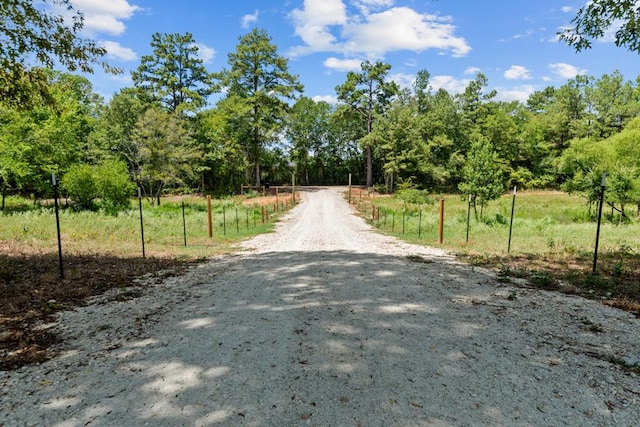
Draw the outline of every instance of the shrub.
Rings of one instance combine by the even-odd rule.
[[[129,208],[130,204],[130,199],[135,189],[134,184],[130,181],[127,166],[124,162],[116,160],[109,160],[94,168],[94,178],[99,195],[101,199],[103,209],[107,212],[113,214]]]
[[[82,210],[92,210],[96,207],[94,201],[99,195],[97,187],[94,179],[93,170],[91,166],[83,164],[72,165],[61,181],[61,187],[66,193],[71,200],[74,208]]]

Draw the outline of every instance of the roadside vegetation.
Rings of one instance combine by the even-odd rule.
[[[290,193],[277,196],[262,196],[252,193],[248,195],[212,200],[213,237],[209,237],[207,200],[203,197],[188,196],[163,199],[160,206],[143,201],[143,217],[146,258],[142,257],[142,243],[138,203],[131,201],[128,208],[116,215],[90,211],[75,212],[63,202],[60,218],[64,278],[60,278],[56,225],[52,200],[38,203],[15,197],[7,198],[0,229],[0,370],[18,367],[24,364],[43,360],[50,356],[49,347],[57,341],[57,337],[39,324],[52,320],[57,311],[84,304],[89,297],[108,293],[110,299],[127,300],[141,295],[140,280],[146,278],[151,283],[179,273],[193,264],[215,256],[236,250],[238,242],[254,235],[270,231],[278,217],[292,206]]]
[[[620,220],[620,213],[609,206],[604,210],[600,236],[596,275],[592,271],[593,266],[596,232],[596,206],[585,203],[585,198],[556,191],[527,191],[516,194],[511,243],[509,248],[509,236],[513,195],[505,194],[486,206],[482,217],[476,216],[467,198],[456,195],[429,195],[412,190],[401,192],[392,197],[355,189],[352,193],[352,203],[371,224],[383,232],[413,243],[443,248],[472,264],[496,270],[504,282],[521,283],[518,279],[525,279],[528,285],[548,290],[556,290],[604,300],[611,305],[629,310],[640,316],[640,223],[634,218]],[[439,241],[439,220],[440,200],[444,200],[443,242]],[[469,217],[469,239],[467,243],[467,221]]]

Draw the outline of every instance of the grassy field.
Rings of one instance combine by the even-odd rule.
[[[467,236],[468,201],[456,195],[435,196],[431,202],[420,205],[406,204],[397,198],[371,195],[356,189],[352,195],[352,203],[371,224],[385,233],[396,236],[412,243],[424,244],[449,250],[470,263],[497,269],[506,282],[518,277],[525,278],[534,286],[605,299],[611,304],[636,311],[640,310],[640,223],[635,218],[636,211],[628,211],[633,220],[620,224],[617,212],[612,216],[611,208],[606,207],[601,227],[596,275],[592,273],[596,235],[595,208],[591,213],[583,198],[559,192],[520,192],[516,196],[510,248],[509,241],[513,195],[507,194],[486,206],[481,219],[471,210]],[[439,242],[439,213],[440,199],[444,199],[443,243]]]
[[[277,209],[275,197],[261,197],[255,198],[239,197],[212,201],[213,236],[209,238],[208,227],[207,200],[202,197],[185,196],[163,199],[160,206],[151,206],[143,200],[142,209],[146,255],[153,257],[174,257],[188,259],[206,257],[230,251],[237,242],[269,230],[278,213],[289,208],[290,199],[279,197]],[[132,256],[142,255],[142,238],[139,208],[136,200],[130,210],[115,216],[105,215],[99,212],[74,212],[70,209],[60,209],[60,223],[63,251],[70,254],[89,254],[93,253]],[[49,203],[44,207],[34,207],[24,200],[10,198],[1,217],[0,243],[11,246],[10,253],[21,254],[46,253],[57,250],[56,225],[53,206]],[[262,206],[268,209],[268,214],[263,217]],[[184,220],[182,207],[184,202]],[[4,255],[10,251],[3,250]]]
[[[290,208],[290,195],[277,197],[238,197],[212,201],[213,236],[209,237],[207,200],[202,197],[175,197],[163,199],[160,206],[153,207],[143,200],[143,219],[146,255],[143,259],[140,217],[137,200],[132,202],[131,209],[114,217],[97,212],[74,212],[67,208],[60,210],[63,279],[60,275],[55,214],[52,201],[37,205],[23,199],[9,198],[0,216],[0,370],[10,369],[49,358],[51,345],[57,342],[57,337],[46,329],[37,328],[39,322],[50,320],[56,311],[82,304],[89,297],[111,290],[114,300],[134,299],[141,291],[133,286],[141,276],[160,279],[179,273],[193,263],[234,250],[239,242],[251,236],[270,231],[279,215]]]

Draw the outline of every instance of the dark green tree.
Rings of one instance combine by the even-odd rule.
[[[155,33],[152,37],[151,45],[153,49],[153,54],[143,56],[137,70],[132,72],[132,78],[135,85],[150,94],[152,98],[161,102],[170,112],[181,111],[195,111],[205,106],[207,98],[214,90],[212,74],[207,71],[198,55],[198,48],[191,33],[182,34],[167,34]]]
[[[250,133],[241,137],[243,141],[249,141],[248,153],[252,164],[256,186],[261,185],[261,156],[266,145],[277,140],[284,125],[288,108],[288,101],[295,98],[297,93],[302,92],[303,86],[299,82],[298,77],[289,73],[287,59],[278,54],[277,48],[265,30],[254,29],[240,38],[235,51],[228,55],[229,70],[224,70],[218,75],[221,85],[227,89],[227,96],[249,107],[248,109],[240,109],[247,114],[238,119],[244,120],[251,125]]]
[[[199,172],[202,179],[201,185],[203,190],[212,190],[227,194],[239,191],[240,187],[246,180],[245,174],[250,166],[245,137],[251,134],[251,124],[244,119],[249,116],[251,107],[234,96],[221,99],[214,108],[202,112],[196,117],[195,130],[195,138],[203,154],[202,161]]]
[[[157,200],[159,203],[160,197],[164,190],[172,186],[184,185],[194,174],[193,165],[200,156],[191,142],[190,136],[185,125],[185,118],[178,113],[172,113],[155,108],[149,108],[138,120],[132,134],[132,140],[137,145],[136,154],[137,152],[135,179],[142,188],[152,204]]]
[[[328,140],[330,131],[329,117],[331,113],[331,106],[325,102],[318,102],[306,97],[299,98],[290,110],[285,134],[291,144],[290,158],[297,164],[296,169],[300,177],[299,182],[308,185],[312,183],[320,184],[322,172],[328,166],[321,163],[316,155],[322,151]]]
[[[473,136],[473,143],[463,170],[463,181],[459,185],[460,192],[464,195],[470,195],[473,203],[475,214],[477,218],[477,205],[480,204],[481,208],[480,218],[482,218],[485,206],[491,201],[500,197],[504,193],[503,175],[503,171],[499,157],[489,141],[484,137],[477,134]]]
[[[392,65],[381,62],[373,63],[366,61],[361,64],[361,72],[350,71],[347,75],[345,83],[336,87],[338,99],[359,113],[366,123],[366,135],[371,134],[375,115],[383,113],[390,103],[393,97],[399,93],[399,87],[395,82],[385,80]],[[362,140],[366,155],[366,185],[370,188],[373,184],[373,142],[370,137]]]

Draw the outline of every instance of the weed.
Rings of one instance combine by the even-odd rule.
[[[615,262],[613,270],[614,270],[614,276],[619,278],[620,277],[623,275],[624,271],[623,259],[622,261],[621,259]]]
[[[609,281],[601,275],[597,274],[587,275],[584,279],[584,286],[588,289],[603,291],[611,290],[615,285]]]
[[[549,290],[557,288],[557,281],[549,272],[543,271],[537,271],[530,276],[529,280],[533,286],[540,288]]]

